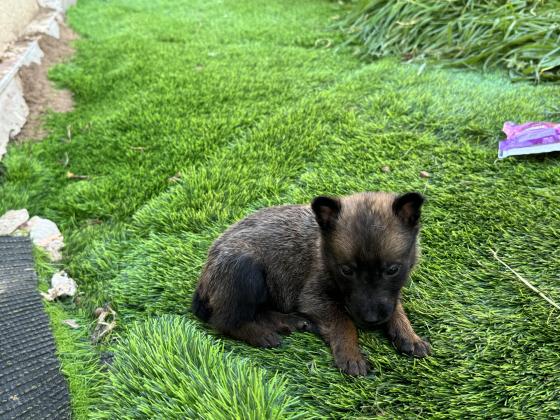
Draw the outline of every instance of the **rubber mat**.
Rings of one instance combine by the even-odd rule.
[[[49,323],[49,319],[44,311],[42,301],[37,289],[38,280],[34,268],[31,243],[28,238],[18,237],[0,237],[0,419],[70,419],[70,408],[68,390],[65,378],[61,375],[59,362],[55,354],[55,346]]]

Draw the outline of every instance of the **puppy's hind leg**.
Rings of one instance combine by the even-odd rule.
[[[257,319],[262,322],[270,325],[277,333],[288,335],[295,331],[319,333],[318,327],[309,319],[298,313],[283,313],[271,310],[267,310],[257,315]]]
[[[265,323],[257,321],[250,321],[240,326],[239,328],[231,329],[227,334],[234,338],[244,341],[253,346],[266,348],[277,347],[281,344],[281,336],[269,325]]]
[[[268,302],[268,292],[266,284],[264,267],[248,255],[240,255],[230,257],[220,262],[220,268],[212,274],[220,277],[216,282],[217,287],[210,300],[212,309],[212,313],[209,319],[209,323],[220,332],[258,347],[275,347],[280,345],[281,339],[273,326],[260,316],[263,306]]]

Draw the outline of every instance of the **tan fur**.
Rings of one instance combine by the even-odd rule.
[[[415,332],[405,312],[401,302],[399,301],[394,313],[387,325],[387,331],[389,336],[397,348],[402,351],[409,353],[417,357],[423,357],[431,353],[431,349],[430,344],[421,339]]]
[[[335,248],[348,259],[361,251],[365,252],[369,250],[356,240],[356,236],[363,236],[365,232],[370,231],[371,235],[378,237],[378,251],[382,257],[387,259],[402,255],[408,251],[408,243],[405,231],[392,211],[392,205],[395,198],[394,194],[380,192],[376,193],[369,192],[356,194],[341,198],[342,208],[337,224],[339,226],[332,239]],[[370,216],[367,224],[356,224],[356,220],[368,210]]]

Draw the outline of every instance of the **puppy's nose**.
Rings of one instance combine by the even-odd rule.
[[[383,303],[379,305],[378,312],[378,319],[379,317],[381,322],[382,321],[388,319],[392,314],[394,310],[394,305],[390,303]]]
[[[379,321],[377,313],[374,311],[371,310],[367,312],[363,318],[364,321],[369,324],[375,324]]]
[[[394,305],[389,302],[380,302],[372,307],[370,310],[368,310],[364,317],[364,321],[368,323],[373,324],[381,323],[387,320],[392,314],[394,310]]]

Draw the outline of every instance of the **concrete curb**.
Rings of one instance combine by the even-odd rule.
[[[44,9],[26,28],[23,38],[12,44],[3,56],[0,65],[0,160],[5,153],[9,141],[20,132],[27,119],[29,111],[23,95],[22,83],[18,75],[20,69],[32,63],[40,63],[43,55],[37,41],[44,35],[60,38],[59,24],[62,20],[65,12],[69,7],[75,4],[77,0],[38,0],[39,5]]]

